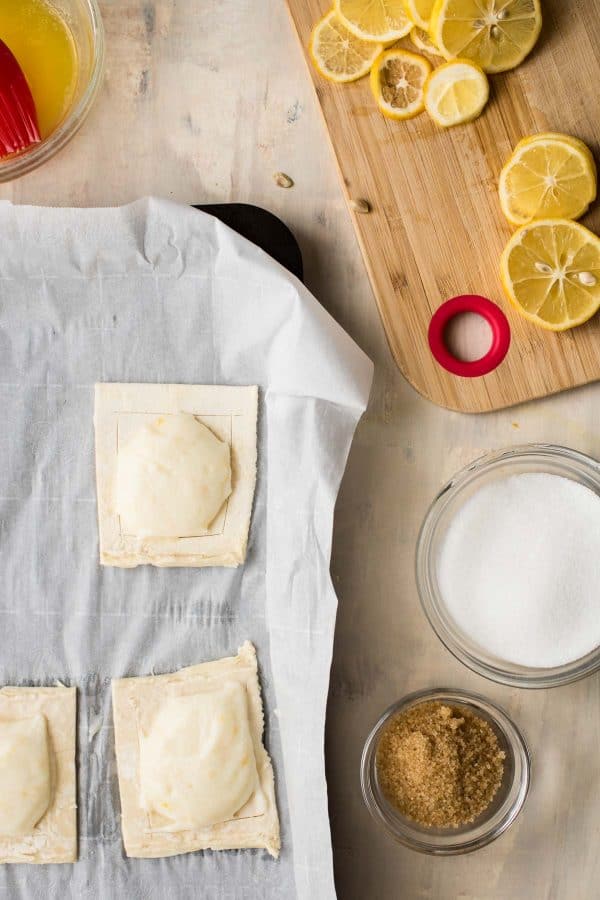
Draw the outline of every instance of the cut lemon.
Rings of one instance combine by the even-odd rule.
[[[594,158],[590,149],[582,140],[574,136],[555,132],[544,132],[531,135],[526,137],[521,140],[515,149],[539,140],[559,140],[567,143],[579,148],[582,152],[586,153],[595,166]]]
[[[501,263],[501,276],[504,288],[510,301],[523,316],[543,328],[555,331],[562,331],[583,323],[593,316],[600,306],[600,239],[579,223],[564,219],[546,219],[522,227],[516,231],[503,252]]]
[[[436,56],[440,56],[441,52],[431,39],[427,31],[426,31],[415,25],[411,30],[409,37],[411,41],[418,50]]]
[[[540,0],[436,0],[432,14],[429,28],[432,39],[448,58],[467,58],[473,61],[488,73],[506,71],[518,65],[534,47],[540,32],[542,21]]]
[[[404,0],[406,9],[409,16],[416,25],[423,29],[428,30],[430,20],[435,0]]]
[[[510,223],[520,225],[542,218],[561,218],[576,219],[583,215],[596,196],[596,167],[589,148],[578,139],[556,134],[547,134],[527,138],[520,142],[502,170],[499,181],[499,194],[502,211]]]
[[[433,70],[426,83],[424,93],[424,100],[427,111],[433,120],[442,127],[449,127],[472,121],[480,115],[489,97],[489,84],[485,73],[473,63],[467,60],[455,60],[444,64]]]
[[[331,11],[318,22],[312,33],[309,47],[312,60],[318,71],[329,80],[337,82],[348,82],[356,80],[366,75],[377,57],[383,50],[383,44],[361,40],[349,31],[335,12]]]
[[[355,36],[363,40],[382,42],[396,41],[409,33],[413,24],[407,14],[403,0],[335,0],[335,10],[346,26]]]
[[[409,119],[422,112],[424,105],[424,85],[431,71],[431,65],[424,57],[403,49],[392,49],[384,52],[377,58],[371,70],[370,81],[372,91],[381,112],[389,118],[398,119]]]

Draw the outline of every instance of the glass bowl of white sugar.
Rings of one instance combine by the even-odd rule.
[[[445,485],[430,506],[419,535],[416,558],[416,579],[423,609],[433,629],[450,652],[471,669],[495,681],[519,687],[544,688],[569,683],[600,669],[600,463],[582,453],[556,445],[532,444],[492,452],[468,465]]]

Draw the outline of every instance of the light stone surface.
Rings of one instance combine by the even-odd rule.
[[[596,846],[600,823],[597,786],[600,779],[600,709],[597,677],[550,692],[525,692],[491,684],[464,669],[438,642],[420,611],[413,576],[414,546],[420,522],[431,499],[446,476],[486,449],[533,441],[552,441],[600,456],[599,389],[595,385],[523,407],[477,418],[446,412],[421,399],[400,376],[389,354],[299,45],[282,0],[160,0],[101,0],[108,36],[107,86],[78,138],[45,168],[11,185],[0,186],[0,196],[24,203],[79,206],[122,204],[149,192],[189,203],[240,201],[260,204],[282,217],[297,235],[304,254],[307,285],[377,364],[370,409],[358,429],[338,504],[332,570],[340,602],[327,733],[329,788],[338,895],[345,900],[587,900],[598,893],[600,861]],[[383,708],[408,691],[443,684],[476,690],[502,704],[523,728],[534,755],[533,786],[523,815],[502,839],[474,855],[447,859],[429,859],[399,847],[378,830],[363,806],[357,775],[364,738]],[[290,174],[296,185],[287,191],[274,184],[273,174],[280,171]]]

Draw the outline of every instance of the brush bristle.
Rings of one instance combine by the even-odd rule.
[[[0,39],[0,157],[8,156],[26,149],[32,145],[41,141],[35,104],[26,78],[11,50]]]

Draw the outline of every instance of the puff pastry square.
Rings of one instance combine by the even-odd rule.
[[[278,856],[280,845],[279,823],[275,797],[274,776],[270,759],[263,745],[263,711],[258,678],[256,653],[252,644],[246,641],[236,656],[185,668],[172,674],[118,679],[112,681],[114,727],[125,852],[130,857],[165,857],[204,849],[221,850],[227,849],[264,848],[274,857]],[[252,739],[258,777],[257,788],[246,804],[229,820],[195,830],[177,829],[173,822],[168,828],[160,817],[148,811],[142,804],[142,788],[140,776],[140,745],[163,704],[171,700],[213,690],[218,692],[231,683],[241,684],[246,694],[248,723]]]
[[[76,741],[76,689],[60,686],[56,687],[5,687],[0,690],[0,729],[3,721],[29,718],[41,714],[46,720],[49,748],[51,787],[50,805],[31,834],[20,836],[0,836],[0,863],[71,863],[77,859],[77,817],[75,755]]]
[[[100,558],[101,564],[128,568],[140,565],[200,567],[209,566],[238,566],[245,560],[256,478],[258,387],[102,383],[95,386],[95,432]],[[232,492],[206,533],[195,536],[150,538],[126,534],[115,506],[115,488],[119,449],[140,426],[152,422],[158,416],[176,415],[180,413],[190,413],[231,447]]]

